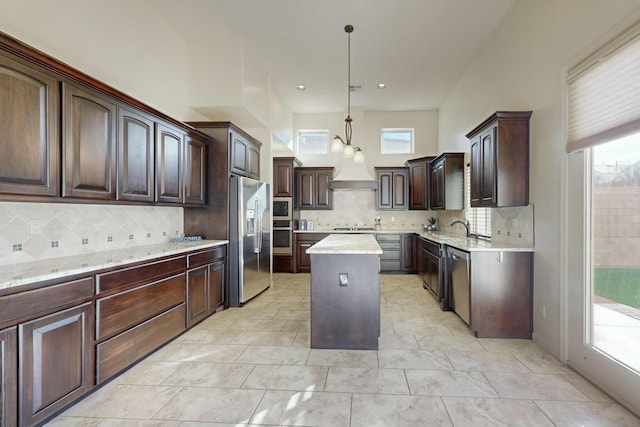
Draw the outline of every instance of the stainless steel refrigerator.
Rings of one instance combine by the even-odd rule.
[[[230,181],[230,248],[229,259],[230,270],[229,305],[235,307],[239,307],[266,289],[271,286],[271,270],[270,266],[271,250],[271,204],[269,184],[249,178],[231,176]]]

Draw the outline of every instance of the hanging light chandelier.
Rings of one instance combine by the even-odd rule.
[[[351,145],[352,129],[352,119],[350,115],[350,95],[351,91],[350,68],[350,36],[354,29],[353,25],[346,25],[344,29],[348,36],[348,85],[347,89],[348,95],[348,105],[347,116],[345,120],[345,137],[346,141],[342,139],[339,135],[335,135],[331,145],[331,152],[336,153],[343,152],[343,158],[353,158],[353,163],[364,163],[364,156],[362,150],[356,146],[355,148]]]

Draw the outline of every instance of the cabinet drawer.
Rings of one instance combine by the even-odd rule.
[[[400,242],[390,241],[382,241],[378,242],[379,246],[385,251],[388,250],[400,250]]]
[[[400,257],[400,251],[398,250],[384,250],[382,254],[380,256],[380,260],[382,261],[389,260],[398,261],[399,263]]]
[[[180,305],[141,324],[96,346],[97,374],[96,382],[100,384],[164,344],[185,330],[185,304]]]
[[[186,285],[185,274],[182,274],[97,300],[96,307],[97,312],[96,329],[96,341],[125,330],[159,313],[184,302]]]
[[[438,256],[439,258],[440,254],[440,244],[432,242],[428,240],[423,239],[423,248],[432,254]]]
[[[398,261],[382,260],[380,262],[380,270],[383,271],[400,271],[400,262]]]
[[[226,245],[223,245],[204,251],[188,255],[187,256],[187,268],[189,269],[212,263],[217,260],[226,256]]]
[[[98,294],[139,282],[146,281],[156,278],[182,272],[186,269],[186,256],[181,256],[174,258],[150,263],[139,266],[121,269],[106,273],[97,275],[96,280],[97,292]]]
[[[4,324],[9,324],[18,320],[26,320],[33,317],[37,314],[46,312],[93,296],[93,279],[91,277],[69,282],[45,287],[38,289],[0,297],[0,327]]]
[[[400,235],[398,234],[376,234],[376,238],[378,242],[389,241],[393,241],[400,242]]]

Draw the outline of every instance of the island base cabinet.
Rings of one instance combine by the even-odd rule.
[[[0,426],[5,427],[13,427],[17,425],[17,334],[16,327],[0,331]]]
[[[27,426],[38,424],[81,396],[93,386],[93,343],[92,339],[93,321],[93,305],[89,303],[18,325],[19,347],[19,384],[20,408],[19,419],[20,425]]]
[[[380,264],[378,255],[311,254],[311,348],[332,349],[350,349],[377,350],[380,331],[380,281],[379,276]],[[339,275],[348,275],[348,284],[341,283]]]
[[[529,252],[479,252],[471,252],[471,276],[470,303],[471,319],[470,328],[480,338],[514,338],[531,339],[533,330],[532,305],[532,280],[533,254]]]
[[[97,383],[100,384],[126,368],[172,339],[185,330],[185,320],[186,314],[184,303],[116,336],[96,346],[97,370]]]

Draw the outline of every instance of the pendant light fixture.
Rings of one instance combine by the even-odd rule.
[[[344,29],[348,36],[348,103],[347,116],[345,120],[345,135],[346,141],[342,139],[339,135],[335,135],[331,145],[331,152],[336,153],[343,152],[343,158],[353,158],[353,163],[364,163],[364,156],[362,150],[359,148],[355,148],[351,145],[352,129],[352,119],[350,115],[350,95],[351,91],[350,68],[350,36],[354,29],[353,25],[346,25]]]

